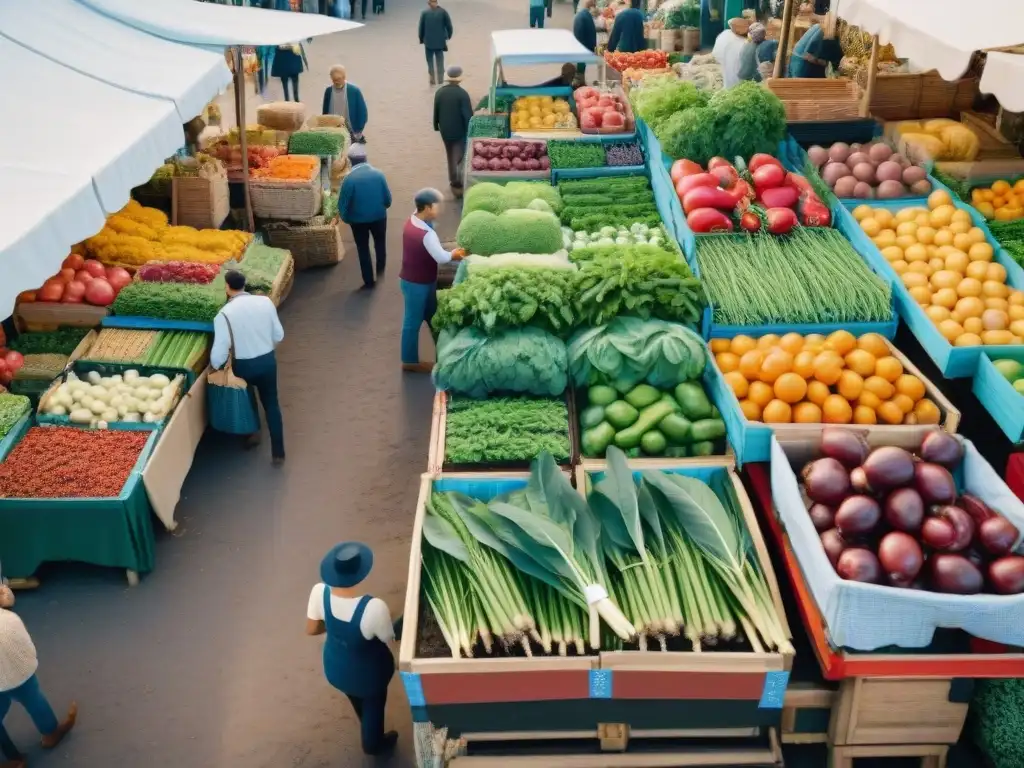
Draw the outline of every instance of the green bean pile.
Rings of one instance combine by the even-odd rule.
[[[782,238],[762,235],[712,236],[697,238],[697,256],[701,279],[714,312],[714,323],[726,325],[768,325],[890,321],[893,315],[890,285],[873,273],[848,241],[836,230],[820,228],[797,228],[792,235]]]

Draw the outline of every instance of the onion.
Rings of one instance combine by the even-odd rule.
[[[952,523],[945,519],[936,517],[928,517],[923,523],[920,535],[922,540],[927,546],[939,550],[946,550],[956,539],[957,533]]]
[[[820,534],[820,539],[826,554],[834,568],[836,567],[839,557],[846,548],[847,544],[837,529],[833,528],[826,531]]]
[[[1017,540],[1019,533],[1018,529],[1006,518],[999,516],[994,516],[983,521],[977,528],[977,539],[985,550],[997,556],[1009,554]]]
[[[848,580],[867,583],[877,583],[880,579],[882,571],[878,558],[869,550],[861,548],[851,548],[846,550],[840,555],[836,569],[841,578]]]
[[[852,168],[852,175],[859,181],[870,183],[875,182],[876,178],[875,168],[870,163],[862,162]]]
[[[840,162],[829,162],[822,170],[821,174],[824,181],[832,187],[842,178],[850,175],[850,169],[844,164]]]
[[[829,160],[829,152],[823,147],[816,145],[811,147],[807,151],[808,157],[815,167],[819,168]]]
[[[889,180],[890,181],[882,181],[877,188],[877,197],[880,199],[894,199],[902,197],[906,194],[906,189],[901,182]]]
[[[862,466],[869,486],[873,491],[882,492],[898,487],[909,484],[914,476],[914,460],[910,453],[901,448],[890,446],[884,446],[876,449],[870,453]]]
[[[928,462],[917,462],[914,468],[914,485],[926,504],[952,504],[956,497],[956,488],[954,479],[948,470],[941,465]]]
[[[824,427],[822,431],[820,448],[822,453],[827,457],[835,459],[845,466],[852,469],[860,466],[866,458],[870,450],[863,432],[835,427]]]
[[[887,533],[878,546],[878,560],[891,581],[895,584],[902,586],[908,585],[916,578],[924,562],[923,553],[919,544],[913,537],[906,533],[898,531]]]
[[[853,191],[853,197],[857,199],[872,199],[874,196],[874,191],[870,184],[866,182],[857,182]]]
[[[885,143],[877,143],[871,145],[868,151],[869,156],[872,162],[880,164],[890,160],[893,154],[893,150]]]
[[[926,179],[920,180],[910,184],[910,190],[914,196],[925,197],[932,191],[932,186],[930,181]]]
[[[912,533],[920,531],[924,517],[925,506],[920,494],[914,488],[901,488],[890,493],[884,503],[884,513],[886,521],[896,530]]]
[[[833,506],[840,503],[850,491],[850,480],[848,472],[839,461],[831,458],[822,458],[807,465],[804,469],[802,474],[808,496],[815,502]]]
[[[816,530],[820,533],[833,528],[835,514],[833,509],[825,505],[816,503],[811,506],[809,510],[809,516]]]
[[[853,196],[857,187],[858,181],[853,175],[846,175],[837,180],[833,188],[833,190],[837,197],[848,198]]]
[[[876,171],[876,178],[880,181],[897,181],[902,182],[903,174],[903,170],[899,164],[891,161],[881,162]]]
[[[829,158],[834,161],[839,162],[844,162],[850,153],[850,147],[846,143],[840,142],[836,142],[829,148]]]
[[[958,439],[944,431],[934,430],[926,435],[922,441],[919,453],[924,461],[941,465],[952,471],[961,461],[963,457],[963,448]]]
[[[902,178],[903,184],[912,185],[921,181],[926,181],[926,171],[922,168],[918,166],[910,166],[905,169],[901,168]]]
[[[1024,591],[1024,557],[1017,555],[1012,555],[998,559],[988,566],[988,577],[994,591],[1000,594],[1018,594]]]
[[[844,163],[847,167],[852,168],[856,167],[858,164],[865,163],[871,164],[870,158],[866,152],[860,151],[853,151],[848,157]]]
[[[939,592],[958,594],[975,594],[981,591],[983,584],[983,579],[981,571],[965,558],[959,555],[951,554],[936,554],[929,559],[932,585]]]
[[[975,525],[972,519],[964,510],[952,505],[939,506],[932,510],[934,516],[946,520],[953,525],[956,535],[954,541],[944,549],[955,552],[966,548],[972,540],[975,530]]]
[[[868,496],[860,495],[855,495],[849,497],[842,502],[836,511],[835,518],[835,526],[844,537],[851,535],[861,535],[871,532],[877,525],[881,517],[881,510],[876,500]]]

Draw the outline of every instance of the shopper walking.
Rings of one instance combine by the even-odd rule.
[[[462,169],[465,156],[468,127],[472,114],[472,104],[468,93],[462,88],[463,70],[458,66],[452,66],[447,69],[445,85],[436,91],[434,101],[433,126],[435,131],[440,133],[445,149],[447,161],[449,183],[453,193],[458,199],[463,194],[463,176]]]
[[[382,172],[368,163],[365,148],[357,144],[352,146],[348,154],[352,169],[343,181],[339,191],[338,211],[341,218],[351,228],[358,256],[364,289],[371,289],[376,285],[370,250],[370,238],[372,234],[376,260],[377,279],[382,277],[386,267],[386,241],[387,213],[393,200],[385,177]]]
[[[366,593],[358,587],[370,573],[373,563],[373,551],[363,543],[345,542],[335,546],[325,555],[320,564],[320,582],[312,588],[307,607],[306,635],[327,634],[323,649],[323,668],[328,682],[348,698],[360,722],[363,753],[370,755],[379,755],[392,751],[399,737],[396,731],[384,731],[387,688],[395,669],[394,658],[387,644],[396,637],[387,603]]]
[[[634,53],[646,49],[646,40],[644,30],[644,16],[640,8],[640,0],[630,0],[630,8],[620,12],[615,16],[612,29],[607,48],[609,51]]]
[[[424,46],[431,86],[440,82],[444,74],[444,54],[447,50],[447,41],[453,37],[453,26],[448,12],[439,6],[438,0],[428,0],[428,8],[421,13],[419,22],[418,35],[420,44]]]
[[[265,413],[271,441],[272,462],[276,465],[285,461],[282,417],[278,399],[277,365],[275,348],[282,341],[284,334],[276,309],[270,298],[246,293],[246,279],[244,274],[236,270],[229,270],[225,275],[225,287],[227,302],[214,318],[214,338],[210,360],[215,369],[223,368],[233,351],[233,372],[257,391]],[[251,448],[259,443],[259,432],[247,437],[247,443]]]
[[[368,118],[368,109],[361,90],[354,84],[348,82],[346,68],[340,64],[331,67],[329,74],[332,84],[325,89],[322,108],[322,115],[336,115],[343,118],[354,142],[365,143],[364,131]]]
[[[597,12],[596,5],[596,0],[582,0],[579,10],[574,17],[573,28],[574,36],[580,44],[592,53],[596,51],[597,41],[597,32],[594,18]],[[580,78],[585,78],[585,63],[580,62],[577,67]]]
[[[279,46],[274,55],[271,70],[271,76],[281,79],[285,101],[292,100],[299,102],[299,77],[308,67],[305,52],[300,42],[291,44]],[[289,85],[291,85],[294,98],[290,100],[289,93]]]
[[[434,229],[434,222],[441,212],[443,197],[439,190],[427,188],[417,192],[414,198],[415,211],[406,222],[403,231],[403,258],[399,281],[404,301],[404,314],[401,337],[401,357],[403,370],[414,372],[431,372],[432,364],[419,360],[419,333],[421,325],[425,322],[429,324],[436,310],[436,291],[438,264],[461,260],[464,252],[460,249],[450,252],[444,250]]]
[[[2,721],[0,721],[0,756],[1,754],[5,762],[0,763],[0,768],[26,768],[27,764],[23,755],[11,739],[3,725]]]
[[[530,0],[529,13],[529,22],[530,28],[543,28],[545,15],[546,4],[546,0]]]
[[[18,766],[21,759],[1,725],[14,701],[23,706],[37,729],[42,734],[41,745],[48,750],[56,747],[74,726],[77,718],[77,704],[73,702],[64,721],[59,723],[42,689],[36,674],[38,663],[36,648],[21,618],[11,610],[15,602],[15,594],[3,583],[0,587],[0,731],[2,735],[0,743],[6,757],[10,758],[12,766]],[[12,749],[15,755],[8,754]]]

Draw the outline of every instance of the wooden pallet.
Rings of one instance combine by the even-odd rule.
[[[827,768],[854,768],[854,760],[861,758],[919,757],[921,768],[946,768],[948,746],[942,745],[895,745],[877,746],[838,746],[829,748],[829,760]]]

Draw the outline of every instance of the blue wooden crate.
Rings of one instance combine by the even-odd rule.
[[[1024,398],[1000,372],[993,363],[993,359],[1011,359],[1024,364],[1024,346],[1005,348],[1005,352],[996,353],[987,348],[979,355],[978,365],[972,385],[972,392],[989,412],[1002,430],[1013,443],[1020,443],[1024,438]]]
[[[101,326],[105,328],[118,328],[148,330],[162,330],[193,331],[211,333],[215,330],[213,322],[200,321],[170,320],[158,318],[117,315],[109,315],[103,319]]]

